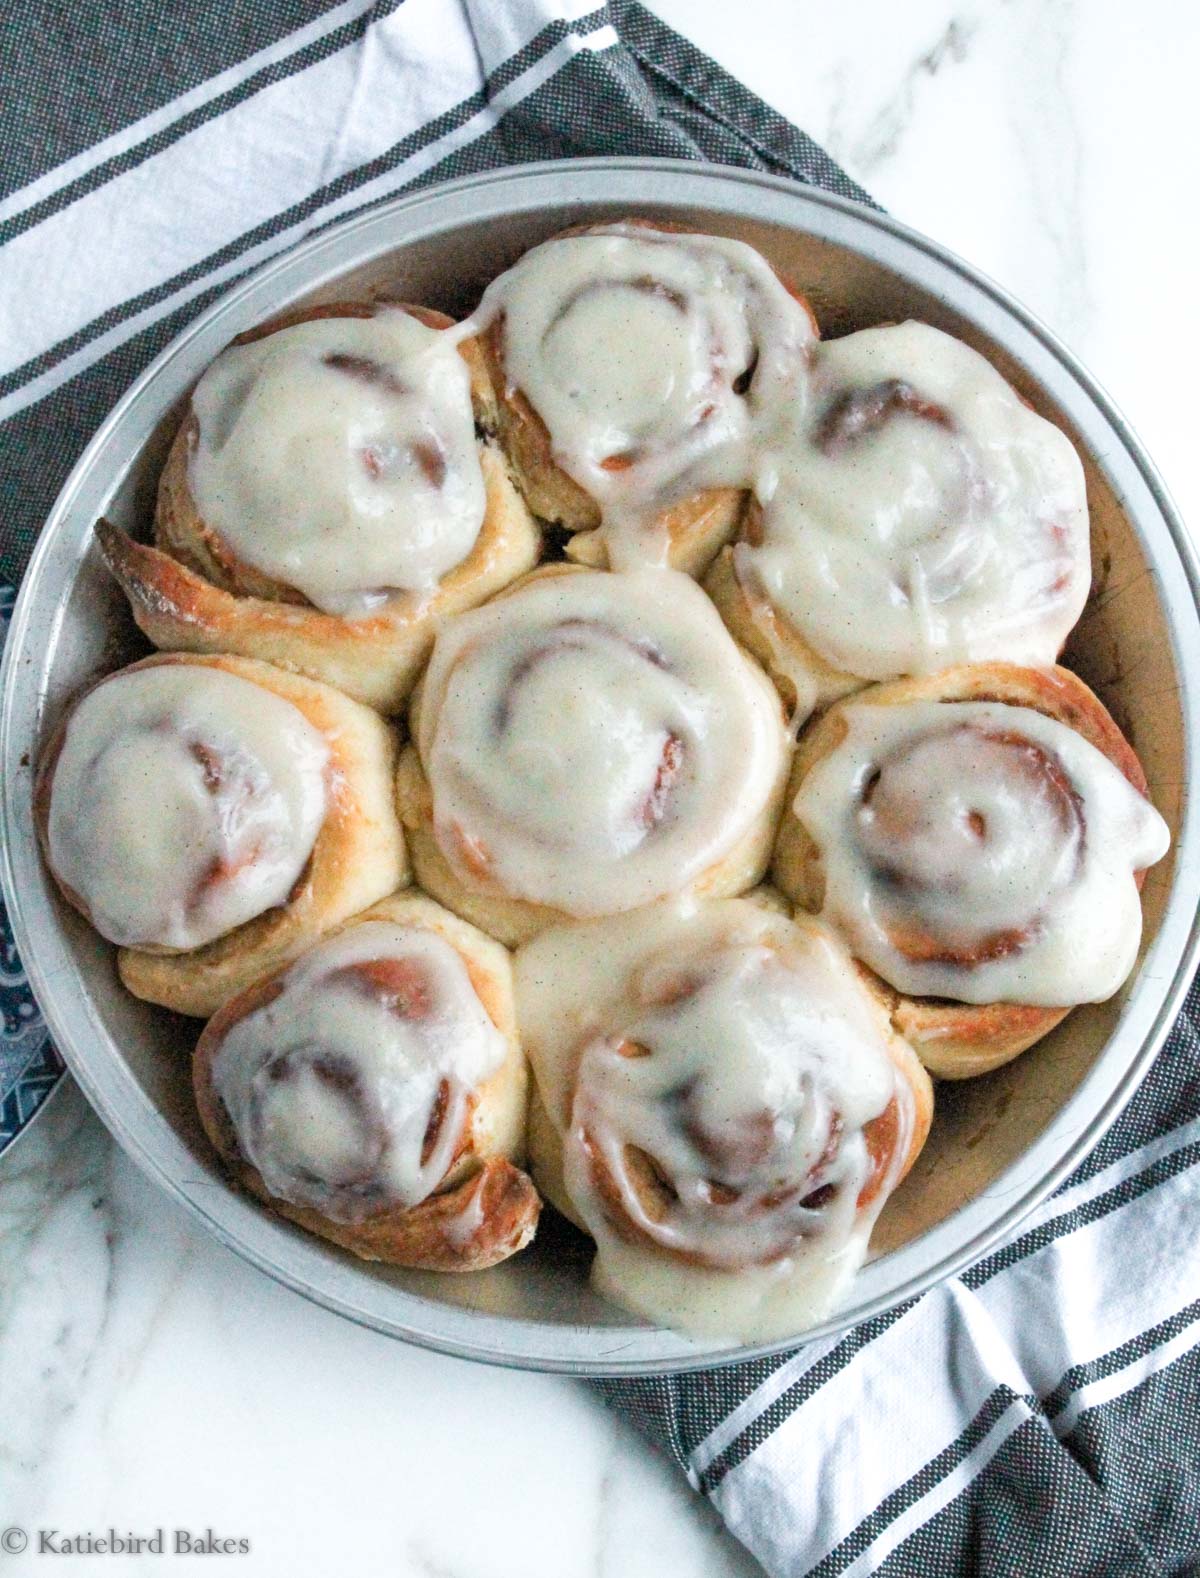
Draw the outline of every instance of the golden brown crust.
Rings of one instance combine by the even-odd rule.
[[[497,420],[499,433],[522,491],[532,511],[542,519],[562,527],[572,534],[565,551],[570,560],[591,568],[608,568],[608,554],[600,528],[601,512],[595,500],[555,462],[548,428],[522,392],[508,385],[503,357],[503,320],[501,316],[482,335],[479,342],[492,388],[497,392]],[[748,496],[746,490],[729,487],[708,488],[663,510],[653,524],[667,540],[669,566],[698,578],[720,550],[739,530]],[[665,222],[627,219],[619,223],[666,233],[699,234],[691,228]],[[805,311],[816,335],[816,319],[808,300],[786,280],[781,281]],[[548,240],[587,234],[601,226],[572,226]]]
[[[466,886],[447,861],[433,833],[433,794],[415,743],[402,750],[396,777],[397,810],[405,831],[418,885],[448,908],[512,949],[518,947],[551,926],[579,919],[554,908],[497,893],[477,891]],[[760,882],[770,859],[782,811],[786,777],[786,760],[764,811],[728,854],[706,871],[690,889],[701,898],[737,897]],[[582,566],[553,562],[542,566],[505,589],[496,600],[515,594],[533,581],[582,572]],[[416,687],[410,709],[410,736],[413,741],[420,739],[424,686]],[[770,684],[747,653],[745,662],[766,689]]]
[[[825,898],[821,853],[792,810],[799,788],[812,769],[839,746],[846,735],[845,705],[899,705],[926,701],[995,702],[1029,708],[1072,728],[1110,760],[1141,795],[1146,793],[1146,781],[1135,753],[1099,699],[1077,675],[1062,667],[1035,669],[997,662],[960,665],[930,676],[900,680],[862,690],[823,714],[802,736],[785,797],[785,810],[771,866],[773,880],[801,909],[819,914]],[[974,1005],[901,994],[859,961],[862,978],[888,1012],[894,1028],[913,1045],[925,1066],[939,1078],[960,1079],[985,1073],[1015,1058],[1058,1025],[1075,1005],[1047,1007],[1005,1003]],[[1144,873],[1135,874],[1140,888]]]
[[[889,1013],[895,1029],[911,1043],[931,1074],[944,1079],[966,1079],[987,1073],[1014,1059],[1051,1031],[1072,1011],[1069,1007],[1051,1008],[1007,1003],[973,1005],[904,996],[860,964],[864,979]]]
[[[189,411],[171,448],[160,481],[153,546],[138,544],[104,520],[96,527],[101,556],[124,591],[139,627],[160,649],[207,653],[227,652],[264,660],[337,686],[355,698],[388,713],[400,710],[429,651],[435,620],[481,602],[534,565],[540,553],[541,534],[513,482],[505,456],[487,434],[494,426],[496,403],[477,342],[468,340],[459,349],[469,367],[477,423],[485,435],[477,442],[486,495],[485,519],[470,555],[443,578],[432,598],[402,593],[361,619],[345,619],[321,612],[297,592],[241,561],[198,514],[188,478],[189,455],[196,436],[196,420]],[[341,303],[286,313],[238,338],[241,344],[315,317],[370,316],[379,304]],[[453,321],[428,309],[393,303],[435,329]]]
[[[932,1080],[910,1043],[900,1035],[884,1013],[879,1020],[881,1036],[889,1058],[901,1084],[906,1087],[911,1101],[911,1121],[906,1148],[890,1187],[894,1191],[909,1173],[927,1142],[934,1115],[934,1093]],[[881,1114],[867,1123],[863,1130],[872,1164],[872,1171],[857,1200],[860,1207],[868,1206],[876,1199],[896,1151],[901,1119],[899,1101],[894,1097]]]
[[[44,864],[66,902],[91,924],[90,909],[83,897],[60,877],[51,860],[49,834],[50,807],[55,769],[63,747],[71,714],[84,698],[109,676],[105,676],[83,688],[64,713],[39,754],[35,773],[32,806],[33,824]]]
[[[99,680],[99,685],[131,672],[168,663],[216,668],[257,685],[294,705],[329,743],[329,807],[309,861],[286,904],[270,910],[208,944],[185,952],[146,948],[119,948],[118,969],[123,983],[136,996],[184,1014],[207,1018],[228,998],[268,971],[280,966],[331,927],[409,881],[409,870],[403,834],[394,813],[392,783],[397,752],[396,735],[376,714],[328,686],[257,661],[238,657],[160,653]],[[54,768],[69,719],[68,712],[43,751],[35,794],[35,817],[50,871],[46,831]],[[82,899],[60,883],[65,899],[87,917]]]
[[[514,949],[551,926],[572,918],[550,907],[491,893],[481,893],[468,888],[451,868],[433,835],[432,792],[415,748],[411,744],[402,750],[396,778],[397,808],[408,843],[415,879],[422,890],[505,946]]]
[[[438,1190],[417,1206],[382,1211],[358,1223],[336,1223],[311,1208],[294,1206],[271,1195],[258,1171],[241,1156],[233,1130],[214,1088],[211,1064],[230,1027],[279,993],[283,970],[256,982],[222,1007],[201,1033],[193,1058],[193,1086],[198,1111],[207,1137],[235,1179],[273,1211],[322,1238],[368,1260],[433,1271],[468,1272],[496,1264],[528,1245],[535,1233],[542,1202],[521,1165],[524,1156],[528,1074],[516,1031],[510,958],[499,945],[422,895],[405,893],[387,899],[335,929],[340,932],[371,920],[416,925],[436,931],[459,952],[480,1001],[507,1044],[504,1063],[474,1092],[466,1130],[454,1160]]]
[[[913,1101],[913,1123],[906,1155],[896,1180],[896,1187],[905,1178],[917,1160],[928,1138],[934,1116],[934,1091],[930,1075],[911,1044],[902,1034],[889,1035],[887,1043],[889,1055],[900,1076],[908,1087]]]

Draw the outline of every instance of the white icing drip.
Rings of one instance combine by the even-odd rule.
[[[782,407],[804,401],[805,349],[815,337],[810,320],[759,253],[742,242],[717,237],[657,232],[647,227],[615,225],[549,241],[533,249],[489,286],[478,310],[459,334],[478,332],[503,314],[503,359],[508,386],[523,393],[547,427],[555,460],[600,506],[610,564],[617,570],[666,561],[668,542],[654,520],[666,507],[708,486],[747,486],[760,427]],[[748,389],[739,394],[733,386],[753,369]]]
[[[980,1004],[998,1001],[1052,1007],[1106,999],[1120,987],[1135,964],[1141,933],[1141,906],[1133,874],[1163,857],[1170,840],[1163,818],[1102,753],[1070,728],[1030,709],[995,703],[928,703],[891,706],[857,705],[846,708],[847,739],[807,774],[795,802],[795,813],[820,848],[826,891],[823,913],[844,931],[857,955],[901,992]],[[976,964],[944,956],[971,949],[985,954]],[[901,952],[896,937],[923,939]],[[938,958],[912,958],[915,948]]]
[[[97,931],[121,945],[195,949],[287,900],[313,849],[327,808],[328,743],[293,704],[246,680],[205,665],[163,664],[110,677],[85,696],[71,716],[53,773],[48,833],[51,862],[59,878],[85,901]]]
[[[240,1149],[276,1197],[317,1210],[333,1221],[352,1222],[393,1206],[413,1206],[428,1197],[444,1179],[461,1142],[469,1096],[504,1060],[505,1043],[476,994],[462,958],[446,940],[426,929],[368,920],[313,948],[284,974],[280,994],[229,1027],[212,1062],[213,1085],[232,1123]],[[423,1157],[429,1125],[440,1104],[441,1112],[434,1144]]]
[[[782,768],[787,743],[777,701],[730,638],[708,600],[691,579],[674,571],[578,572],[534,581],[511,596],[446,623],[437,639],[422,702],[418,744],[433,792],[435,836],[448,861],[466,884],[589,916],[628,909],[690,884],[727,853],[763,812]]]
[[[445,1236],[449,1243],[461,1250],[472,1243],[485,1227],[485,1192],[481,1182],[467,1193],[455,1215],[446,1218],[443,1225]]]
[[[790,921],[744,901],[687,902],[672,899],[625,917],[551,929],[517,953],[516,980],[522,1029],[547,1110],[564,1141],[564,1180],[573,1203],[598,1243],[593,1278],[601,1292],[640,1314],[692,1332],[752,1341],[797,1332],[834,1308],[864,1257],[871,1228],[905,1161],[914,1119],[913,1096],[888,1056],[884,1016],[862,989],[845,950],[820,924]],[[862,1130],[896,1100],[896,1141],[877,1192],[862,1207],[858,1203],[873,1170]],[[650,1157],[678,1197],[648,1211],[627,1145]],[[613,1226],[612,1185],[618,1194],[626,1230]],[[598,1183],[597,1158],[612,1182],[607,1196]]]
[[[973,349],[928,325],[911,323],[862,331],[814,348],[809,402],[764,459],[763,543],[738,545],[735,562],[744,588],[765,598],[830,665],[875,680],[994,657],[1037,665],[1052,662],[1085,604],[1090,578],[1088,519],[1082,465],[1066,435],[1025,406],[999,373]]]
[[[468,369],[451,338],[398,309],[380,309],[371,318],[330,317],[303,322],[224,352],[205,373],[192,398],[199,434],[189,459],[189,481],[201,519],[246,563],[301,593],[327,614],[360,617],[398,590],[425,595],[471,552],[485,514],[485,491],[475,440]]]

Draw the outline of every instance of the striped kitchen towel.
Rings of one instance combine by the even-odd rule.
[[[194,0],[187,6],[27,0],[0,41],[9,81],[0,133],[0,572],[18,580],[43,517],[82,445],[135,374],[184,324],[237,277],[305,235],[402,189],[510,162],[611,153],[702,158],[779,172],[870,202],[818,147],[636,3],[578,0]],[[1076,1174],[1007,1243],[955,1280],[842,1336],[787,1355],[685,1376],[593,1383],[671,1456],[771,1574],[932,1575],[1144,1575],[1200,1571],[1200,1255],[1200,1001],[1195,994],[1135,1101]],[[11,947],[4,960],[12,1029],[40,1048],[48,1082],[54,1070]]]
[[[1008,1241],[957,1278],[834,1339],[808,1345],[794,1353],[685,1376],[592,1383],[670,1452],[695,1488],[711,1497],[730,1526],[777,1578],[880,1573],[896,1578],[1002,1574],[1010,1578],[1139,1578],[1200,1572],[1200,1099],[1200,985],[1194,985],[1184,1012],[1132,1104],[1076,1172]]]

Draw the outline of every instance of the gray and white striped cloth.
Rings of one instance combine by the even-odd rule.
[[[813,143],[636,3],[570,0],[193,0],[187,5],[28,0],[0,35],[6,106],[0,132],[0,578],[18,579],[41,521],[83,443],[133,376],[189,319],[238,276],[304,235],[402,189],[505,163],[613,152],[695,157],[768,169],[870,201]],[[1197,990],[1134,1103],[1074,1176],[1004,1245],[954,1281],[835,1340],[807,1345],[790,1355],[683,1376],[593,1384],[668,1452],[772,1575],[1143,1575],[1200,1572],[1200,1254],[1200,1000]]]

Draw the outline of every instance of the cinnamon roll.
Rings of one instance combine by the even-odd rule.
[[[979,353],[929,325],[912,322],[860,331],[813,348],[808,398],[766,454],[741,538],[712,568],[707,586],[735,635],[768,665],[801,717],[868,682],[931,672],[959,662],[998,660],[1035,665],[1052,664],[1083,608],[1090,582],[1089,527],[1082,465],[1067,436],[1032,410]]]
[[[478,347],[444,332],[452,320],[426,309],[376,304],[343,304],[293,313],[238,338],[201,377],[160,479],[154,546],[139,545],[106,521],[96,527],[101,551],[145,633],[159,648],[252,656],[336,685],[355,698],[388,712],[401,707],[427,654],[436,619],[484,600],[537,562],[541,536],[510,478],[503,454],[487,433],[495,426],[495,401]]]
[[[541,1201],[522,1170],[527,1089],[526,1065],[516,1036],[510,959],[503,948],[423,896],[400,895],[379,904],[227,1003],[203,1030],[194,1057],[194,1090],[204,1129],[233,1176],[277,1213],[368,1260],[440,1271],[471,1271],[495,1264],[524,1247],[534,1235]]]
[[[765,675],[735,645],[695,582],[670,569],[619,574],[561,565],[544,567],[487,606],[443,624],[412,712],[413,745],[401,757],[397,793],[421,887],[510,946],[559,919],[624,911],[685,887],[716,896],[743,891],[757,881],[769,857],[786,775],[789,742],[779,701]]]
[[[328,687],[251,659],[181,655],[157,655],[108,676],[83,695],[52,737],[39,765],[34,808],[46,861],[66,899],[108,940],[118,945],[120,978],[135,995],[186,1014],[207,1017],[231,995],[296,954],[319,934],[400,886],[408,876],[405,845],[392,800],[396,737],[375,713]]]
[[[1145,868],[1162,858],[1170,843],[1166,825],[1147,797],[1145,779],[1135,754],[1095,695],[1070,671],[990,664],[961,666],[930,677],[877,686],[837,705],[804,737],[795,764],[773,870],[780,888],[840,930],[888,1004],[895,1027],[913,1044],[930,1071],[949,1079],[981,1073],[1011,1059],[1049,1031],[1075,1004],[1104,1000],[1119,990],[1134,966],[1141,936],[1140,886]]]
[[[500,398],[500,430],[532,510],[572,533],[567,556],[590,565],[626,569],[654,562],[698,574],[734,531],[745,501],[753,449],[765,415],[794,399],[806,373],[805,354],[817,331],[811,312],[752,247],[738,241],[631,221],[568,231],[532,249],[489,286],[470,324],[480,335]]]
[[[817,921],[792,920],[745,900],[692,902],[672,899],[630,915],[554,928],[519,950],[516,966],[518,1012],[542,1107],[534,1129],[533,1175],[597,1241],[593,1280],[599,1290],[633,1312],[692,1333],[753,1342],[791,1335],[823,1318],[838,1303],[865,1255],[873,1222],[924,1144],[933,1111],[929,1078],[860,980],[843,945]]]

